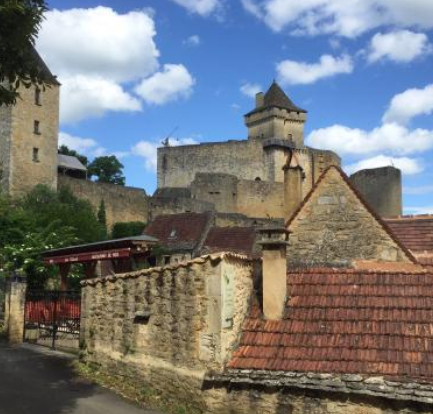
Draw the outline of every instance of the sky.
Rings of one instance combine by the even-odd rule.
[[[306,145],[335,151],[341,156],[344,170],[350,174],[360,169],[394,165],[403,171],[404,213],[409,214],[433,213],[433,17],[433,2],[429,0],[218,0],[52,0],[39,34],[37,49],[61,83],[60,142],[90,157],[115,154],[124,165],[127,185],[144,188],[151,195],[156,187],[156,149],[167,136],[172,145],[190,144],[248,138],[243,115],[253,108],[255,93],[267,90],[274,78],[297,105],[309,111],[304,137]]]

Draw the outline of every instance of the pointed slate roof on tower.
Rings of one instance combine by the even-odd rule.
[[[274,79],[272,84],[268,90],[265,94],[263,100],[263,105],[254,109],[254,110],[248,113],[247,116],[252,114],[258,112],[274,107],[285,109],[296,112],[307,113],[307,111],[295,105]]]

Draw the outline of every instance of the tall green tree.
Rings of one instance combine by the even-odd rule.
[[[48,6],[44,0],[1,0],[0,5],[0,105],[12,105],[16,103],[19,93],[18,89],[22,86],[28,88],[33,84],[37,84],[43,87],[49,85],[50,81],[49,76],[41,65],[37,54],[34,48],[36,38]]]
[[[112,155],[113,156],[103,156],[95,158],[92,162],[88,167],[88,172],[91,177],[96,177],[96,182],[110,183],[120,185],[125,185],[125,178],[123,174],[123,164],[118,160],[116,156]]]
[[[71,149],[67,146],[65,145],[61,145],[58,150],[58,153],[64,155],[73,156],[79,159],[80,162],[86,167],[88,166],[89,162],[88,158],[84,155],[80,154],[76,151]]]

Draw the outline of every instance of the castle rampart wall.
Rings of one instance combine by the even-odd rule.
[[[102,201],[104,201],[106,211],[107,227],[111,228],[115,222],[120,222],[139,221],[148,222],[149,206],[149,199],[144,190],[137,188],[123,186],[105,183],[96,183],[88,180],[73,178],[68,176],[60,175],[58,176],[59,187],[68,187],[74,195],[80,198],[88,200],[97,211]]]

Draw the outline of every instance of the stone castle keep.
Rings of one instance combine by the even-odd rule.
[[[59,102],[60,84],[38,55],[41,67],[51,81],[51,86],[43,90],[34,87],[21,90],[22,97],[14,107],[0,107],[0,181],[3,191],[14,196],[21,196],[38,184],[44,184],[54,189],[67,185],[79,198],[88,199],[96,209],[103,200],[106,206],[108,226],[123,221],[151,221],[161,214],[214,211],[216,224],[222,226],[257,225],[270,218],[282,221],[289,218],[312,188],[322,173],[331,165],[340,166],[341,160],[333,151],[319,150],[305,146],[303,132],[308,113],[294,104],[275,81],[267,92],[257,94],[255,108],[245,115],[245,123],[248,130],[248,139],[173,147],[167,146],[158,149],[157,183],[158,187],[154,195],[150,198],[143,189],[96,183],[88,180],[76,178],[60,165],[57,156],[59,124]],[[401,173],[393,167],[356,174],[354,183],[380,215],[389,217],[401,215]]]

